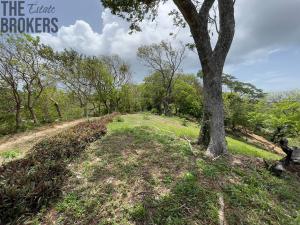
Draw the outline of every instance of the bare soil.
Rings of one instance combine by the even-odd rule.
[[[28,151],[32,146],[42,139],[46,137],[52,136],[66,129],[74,126],[86,120],[86,118],[82,119],[80,119],[72,121],[55,124],[47,125],[28,132],[20,133],[3,137],[4,138],[0,138],[0,153],[3,152],[11,150],[18,150],[22,153],[24,153]]]

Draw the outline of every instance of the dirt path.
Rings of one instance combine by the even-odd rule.
[[[24,153],[28,150],[36,143],[40,140],[46,137],[48,137],[56,134],[62,131],[63,130],[76,125],[86,120],[87,119],[78,119],[78,120],[67,122],[46,126],[39,128],[36,130],[22,133],[8,136],[4,137],[0,139],[0,153],[6,151],[16,149],[20,150],[20,152]]]

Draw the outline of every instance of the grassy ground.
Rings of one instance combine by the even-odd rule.
[[[152,128],[158,131],[166,134],[175,135],[182,138],[196,139],[199,134],[199,125],[196,124],[176,117],[170,118],[163,117],[159,116],[144,114],[133,114],[121,117],[124,121],[121,123],[113,123],[109,125],[110,130],[112,131],[127,128],[132,128],[140,126],[147,126]],[[268,151],[263,150],[258,148],[257,147],[238,140],[228,137],[227,136],[228,147],[230,152],[236,154],[240,154],[248,156],[258,157],[270,160],[277,160],[283,157]]]
[[[119,117],[109,125],[109,133],[105,138],[92,144],[82,157],[69,166],[73,174],[67,182],[64,188],[64,194],[61,199],[49,208],[43,210],[31,220],[31,224],[82,224],[115,225],[143,224],[148,225],[182,225],[197,224],[202,225],[219,224],[220,197],[224,197],[225,205],[225,217],[228,224],[258,224],[295,225],[300,223],[300,199],[299,180],[291,175],[280,178],[275,177],[265,170],[259,161],[254,158],[260,156],[270,159],[277,157],[270,153],[262,152],[258,149],[228,137],[229,150],[237,155],[212,161],[204,157],[203,151],[195,146],[191,147],[184,138],[196,138],[198,131],[197,125],[184,122],[176,118],[167,118],[150,115],[137,114]],[[253,155],[253,158],[242,155]]]

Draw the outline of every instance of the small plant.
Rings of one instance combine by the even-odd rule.
[[[2,157],[5,159],[13,159],[18,157],[20,153],[19,152],[18,150],[9,150],[11,151],[7,151],[1,154],[1,158]]]
[[[138,204],[134,206],[131,211],[130,214],[133,220],[139,221],[143,221],[146,216],[147,213],[145,207],[144,208],[143,204]]]
[[[124,122],[124,118],[120,117],[122,116],[117,116],[116,118],[116,122]]]
[[[143,115],[143,120],[150,120],[150,118],[148,114],[144,114],[146,115]]]
[[[186,127],[188,126],[188,121],[189,120],[185,119],[182,121],[182,125]]]
[[[154,108],[151,110],[152,115],[153,114],[158,114],[158,110]]]
[[[78,196],[74,193],[69,193],[63,200],[63,201],[58,203],[57,207],[56,207],[59,212],[70,214],[76,218],[78,218],[85,213],[83,212],[85,211],[81,201],[79,200]]]
[[[171,184],[173,181],[174,180],[172,176],[170,175],[168,175],[163,178],[163,183],[167,185]]]

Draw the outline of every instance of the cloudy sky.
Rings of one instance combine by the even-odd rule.
[[[300,0],[237,0],[236,7],[236,34],[224,71],[233,75],[245,82],[250,82],[267,91],[281,91],[300,88]],[[119,18],[110,14],[109,10],[103,9],[99,0],[90,0],[86,1],[78,0],[39,0],[56,6],[56,14],[60,21],[60,30],[56,35],[46,34],[41,35],[42,41],[59,50],[66,48],[72,48],[85,54],[92,55],[118,54],[130,63],[134,72],[134,78],[135,82],[141,82],[144,76],[149,72],[136,57],[136,49],[143,44],[157,43],[163,40],[169,40],[175,43],[187,43],[191,42],[189,31],[176,28],[172,25],[172,20],[167,14],[174,6],[171,1],[160,7],[158,19],[154,22],[145,21],[141,25],[143,32],[128,35],[128,24]],[[183,66],[184,72],[196,73],[200,68],[196,53],[188,52]],[[176,37],[170,37],[170,32],[176,33]]]

